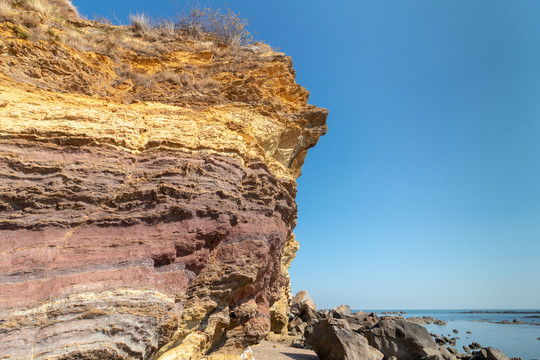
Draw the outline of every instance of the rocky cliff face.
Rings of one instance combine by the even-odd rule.
[[[296,217],[296,182],[307,152],[325,132],[327,111],[307,104],[308,92],[295,83],[291,59],[262,45],[234,50],[178,36],[155,40],[156,34],[135,34],[131,29],[76,19],[74,12],[60,26],[16,6],[0,19],[0,295],[0,359],[198,359],[204,356],[226,357],[261,339],[273,327],[280,332],[288,287],[287,268],[297,248],[292,232]],[[23,15],[38,22],[15,21]]]

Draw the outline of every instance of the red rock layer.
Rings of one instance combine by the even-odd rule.
[[[163,303],[170,319],[180,316],[185,297],[207,297],[216,303],[216,307],[228,307],[233,318],[235,309],[248,300],[255,300],[265,328],[269,322],[268,305],[277,299],[282,282],[279,264],[281,252],[295,218],[294,184],[271,175],[264,164],[256,162],[242,166],[237,160],[219,155],[201,154],[188,154],[178,151],[152,151],[136,156],[110,148],[101,148],[89,145],[75,147],[31,142],[2,140],[0,144],[0,153],[9,155],[0,159],[0,171],[2,175],[0,237],[0,309],[29,308],[47,299],[70,298],[73,294],[88,293],[97,294],[117,289],[152,289],[169,296],[177,306]],[[37,332],[33,337],[38,345],[43,325],[30,320],[25,316],[10,315],[0,325],[0,355],[4,356],[27,351],[32,340],[16,333]],[[215,281],[204,282],[203,289],[194,288],[186,295],[189,283],[199,275],[212,270]],[[156,343],[138,351],[144,356],[157,349],[159,343],[168,340],[172,331],[164,331],[156,324],[158,334]],[[116,336],[116,342],[109,336],[111,346],[121,349],[137,341],[132,335]],[[148,301],[148,296],[130,296],[122,294],[128,304]],[[78,313],[81,321],[90,322],[86,314],[97,305],[85,303],[87,309]],[[82,337],[77,345],[102,341],[101,337]],[[96,332],[103,336],[110,332],[107,326]],[[96,303],[104,302],[103,298],[97,295]],[[8,326],[8,322],[16,322],[19,326]],[[167,329],[174,325],[165,322]]]
[[[307,152],[325,132],[327,111],[307,104],[309,93],[295,82],[291,59],[262,45],[226,52],[180,37],[165,39],[168,49],[145,53],[156,41],[137,37],[131,29],[79,20],[52,23],[38,16],[43,26],[76,37],[71,46],[57,40],[29,41],[19,37],[26,31],[23,24],[0,23],[0,359],[197,359],[209,355],[237,354],[269,333],[272,315],[274,329],[286,323],[287,267],[297,250],[292,232],[296,219],[296,182]],[[37,17],[16,7],[9,11],[10,19]],[[94,51],[76,50],[76,40],[94,45]],[[106,56],[100,46],[115,50]]]

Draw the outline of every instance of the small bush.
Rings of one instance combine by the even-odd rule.
[[[30,10],[40,13],[42,15],[47,19],[49,19],[54,14],[55,10],[54,8],[49,1],[45,0],[26,0],[25,3],[26,7]]]
[[[185,72],[183,72],[179,77],[181,84],[187,87],[187,86],[191,86],[194,84],[195,80],[194,76],[192,74]]]
[[[8,14],[13,10],[11,5],[11,1],[5,0],[0,0],[0,17],[5,16]]]
[[[130,14],[129,18],[131,23],[131,24],[136,32],[140,34],[145,34],[149,33],[152,29],[153,28],[150,17],[143,13],[137,13],[135,14]]]
[[[219,9],[213,9],[208,7],[200,8],[197,3],[189,11],[179,14],[176,26],[184,33],[196,38],[200,38],[205,35],[209,36],[215,41],[231,47],[236,47],[253,42],[253,38],[247,29],[247,20],[241,17],[228,8],[224,13]]]
[[[174,37],[175,33],[175,25],[173,21],[167,20],[163,19],[165,20],[161,20],[156,26],[156,29],[160,32],[162,36],[169,37]]]
[[[197,90],[202,91],[217,87],[219,83],[216,80],[209,78],[205,79],[202,79],[198,81],[194,84],[194,86]]]
[[[179,75],[170,70],[164,70],[166,71],[161,71],[154,74],[153,76],[153,80],[159,83],[164,82],[168,82],[174,85],[180,85],[182,82]]]
[[[216,45],[218,44],[214,44],[210,49],[215,57],[217,58],[221,58],[228,54],[229,53],[229,49],[227,47]]]

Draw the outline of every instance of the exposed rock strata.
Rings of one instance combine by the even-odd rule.
[[[129,81],[120,86],[117,64],[104,54],[78,51],[65,44],[51,41],[31,42],[18,38],[11,27],[0,23],[0,293],[0,358],[20,359],[121,358],[197,359],[207,354],[232,354],[241,352],[245,345],[259,341],[270,331],[272,313],[283,314],[289,289],[287,269],[297,248],[292,232],[296,219],[296,181],[307,152],[325,132],[327,111],[307,104],[308,92],[294,82],[291,59],[262,46],[257,53],[242,52],[218,57],[210,51],[187,47],[165,53],[157,59],[126,50],[118,53],[124,64],[147,76],[166,70],[179,73],[188,71],[214,79],[211,89],[199,90],[170,82],[156,82],[144,88]],[[80,33],[95,31],[90,22],[79,22]]]

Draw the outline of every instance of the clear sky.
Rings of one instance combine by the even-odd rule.
[[[328,133],[309,154],[299,181],[297,238],[302,246],[290,270],[294,292],[306,288],[321,308],[346,303],[357,309],[482,308],[540,308],[540,0],[368,0],[334,0],[284,1],[228,0],[229,6],[249,19],[251,31],[260,39],[292,56],[299,83],[312,92],[310,103],[330,109]],[[106,1],[73,0],[82,15],[115,17],[126,25],[128,14],[143,11],[155,16],[173,16],[185,3],[181,1],[154,0]],[[224,7],[223,1],[208,1],[214,7]]]

